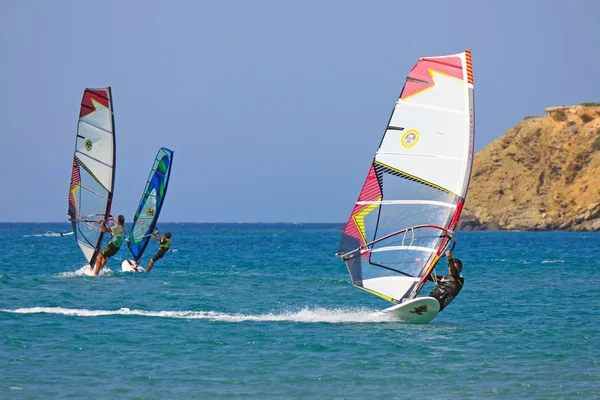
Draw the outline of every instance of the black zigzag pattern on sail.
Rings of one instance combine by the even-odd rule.
[[[456,195],[448,190],[442,187],[412,175],[399,170],[395,169],[375,160],[374,165],[375,169],[378,180],[380,183],[380,187],[383,179],[383,174],[385,173],[389,174],[428,186],[442,191],[452,195]]]
[[[95,181],[104,189],[108,192],[110,193],[110,189],[109,191],[92,172],[78,157],[75,157],[77,164],[90,174]]]

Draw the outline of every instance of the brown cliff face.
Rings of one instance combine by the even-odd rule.
[[[465,209],[459,223],[458,229],[557,230],[600,230],[600,104],[569,106],[546,108],[547,116],[539,117],[527,117],[475,155]]]

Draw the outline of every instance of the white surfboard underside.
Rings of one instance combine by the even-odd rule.
[[[85,265],[79,269],[74,273],[79,276],[94,276],[93,272],[93,268],[89,265]],[[99,272],[99,276],[103,276],[108,269],[105,267]]]
[[[391,316],[393,319],[408,323],[420,324],[429,323],[439,312],[440,307],[438,302],[435,298],[429,297],[419,297],[380,311],[376,314],[383,314]]]
[[[137,263],[133,260],[124,260],[122,264],[122,271],[125,272],[135,272],[133,273],[140,272],[144,272],[146,271],[144,267]]]

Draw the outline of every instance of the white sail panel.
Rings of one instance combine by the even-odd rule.
[[[402,129],[388,129],[376,156],[376,160],[411,175],[432,183],[454,193],[460,193],[465,177],[463,172],[465,168],[469,154],[467,149],[469,144],[468,114],[441,110],[435,110],[406,104],[399,102],[395,109],[390,123],[390,127],[397,127]]]
[[[112,113],[111,109],[95,99],[91,98],[90,100],[94,109],[94,111],[81,117],[79,122],[84,122],[88,124],[99,128],[110,133],[114,132],[113,131],[112,120]]]
[[[77,151],[106,165],[111,166],[113,161],[114,150],[113,145],[113,134],[109,132],[80,121],[78,125],[78,135],[76,143],[76,149]]]
[[[363,287],[371,291],[382,294],[393,299],[399,299],[413,286],[418,283],[418,279],[404,276],[389,276],[385,277],[381,277],[363,280]]]

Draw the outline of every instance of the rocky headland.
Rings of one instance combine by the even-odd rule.
[[[457,230],[551,230],[600,231],[600,103],[583,103],[582,105],[545,108],[546,116],[527,117],[475,155],[470,184],[465,206]]]

